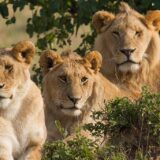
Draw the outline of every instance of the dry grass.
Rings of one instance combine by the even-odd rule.
[[[10,15],[11,16],[15,15],[16,17],[16,24],[6,25],[6,20],[2,18],[0,18],[0,31],[1,37],[0,46],[1,48],[5,47],[9,47],[14,44],[21,40],[30,39],[34,42],[36,41],[35,36],[34,38],[30,38],[26,32],[26,23],[28,18],[31,17],[32,14],[28,7],[24,7],[26,8],[24,10],[20,12],[18,9],[16,13],[15,14],[12,10],[10,5],[9,7],[9,11]]]

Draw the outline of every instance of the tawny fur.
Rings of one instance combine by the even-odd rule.
[[[38,88],[32,81],[30,78],[29,67],[32,59],[35,52],[35,48],[33,44],[29,41],[22,41],[10,49],[1,49],[0,52],[0,114],[0,138],[4,139],[0,141],[0,159],[9,160],[41,160],[41,150],[46,138],[46,132],[44,116],[44,108],[43,101],[40,90]],[[1,125],[2,125],[1,118],[5,124],[6,123],[2,129]]]
[[[75,53],[71,53],[66,55],[61,54],[61,59],[64,63],[57,63],[49,68],[47,73],[43,76],[43,94],[46,107],[46,112],[45,110],[46,118],[46,124],[48,132],[48,140],[51,141],[56,140],[62,138],[62,136],[57,129],[55,123],[56,120],[60,122],[63,128],[67,130],[69,136],[70,135],[75,132],[75,128],[84,124],[85,123],[93,122],[93,120],[90,116],[92,111],[99,110],[104,107],[105,101],[112,99],[116,97],[130,96],[130,94],[117,87],[108,80],[99,72],[99,68],[101,65],[102,58],[100,53],[95,51],[88,54],[83,58],[79,56],[79,55]],[[40,58],[40,62],[48,61],[46,55],[45,57],[46,52],[44,52]],[[41,64],[42,70],[46,70],[46,65],[43,66],[44,63]],[[74,104],[73,98],[78,98],[77,102]],[[51,50],[50,53],[54,53]],[[52,59],[54,61],[56,60]]]
[[[96,13],[93,17],[93,24],[98,32],[95,42],[94,49],[99,51],[103,55],[102,73],[109,79],[113,82],[117,84],[122,84],[128,88],[133,91],[141,92],[142,86],[149,85],[152,91],[159,92],[160,90],[160,84],[159,82],[160,76],[159,72],[160,68],[160,39],[159,35],[160,25],[160,20],[159,16],[160,14],[160,10],[150,11],[145,16],[133,10],[127,3],[121,2],[119,13],[113,17],[113,14],[106,11],[100,11]],[[136,63],[124,63],[127,59],[126,55],[121,52],[122,49],[130,49],[134,50],[129,58]]]

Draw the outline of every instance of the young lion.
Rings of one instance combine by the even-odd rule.
[[[12,49],[1,49],[0,52],[0,159],[5,160],[14,160],[12,159],[21,160],[41,160],[41,149],[46,137],[46,132],[44,116],[44,109],[43,102],[40,91],[30,78],[29,67],[31,63],[33,56],[35,52],[35,48],[33,44],[29,41],[23,41],[16,44]]]
[[[141,87],[146,84],[150,86],[153,91],[160,91],[160,84],[159,82],[160,76],[159,72],[160,68],[160,38],[159,34],[160,26],[160,10],[148,11],[146,15],[142,15],[134,10],[126,3],[122,2],[120,5],[119,13],[115,14],[105,11],[97,11],[93,17],[93,24],[98,34],[95,40],[95,44],[94,49],[98,50],[102,54],[104,61],[103,60],[102,70],[103,74],[114,83],[121,83],[132,90],[141,91]]]
[[[88,54],[83,58],[75,53],[62,54],[61,56],[53,51],[49,50],[44,52],[41,56],[40,61],[40,65],[43,70],[43,81],[44,79],[43,87],[43,91],[44,99],[46,107],[46,122],[48,133],[48,141],[56,140],[62,137],[55,126],[55,120],[59,120],[62,126],[68,131],[69,135],[74,132],[74,128],[85,123],[92,122],[90,115],[92,110],[98,110],[104,106],[105,101],[117,97],[121,97],[127,95],[117,87],[110,82],[99,73],[100,68],[102,63],[102,58],[100,53],[94,51]]]

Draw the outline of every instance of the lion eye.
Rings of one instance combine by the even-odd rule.
[[[9,71],[7,72],[12,72],[13,70],[13,65],[11,65],[7,64],[6,66],[5,64],[5,70]]]
[[[136,30],[135,35],[139,37],[140,36],[142,35],[142,31],[137,31]]]
[[[86,77],[82,77],[81,79],[81,83],[84,84],[88,82],[88,78]]]
[[[67,76],[63,75],[64,76],[59,76],[60,81],[64,83],[67,83]]]
[[[113,31],[112,33],[114,34],[112,35],[119,36],[119,32],[117,31]]]

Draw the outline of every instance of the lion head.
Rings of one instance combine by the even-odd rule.
[[[35,52],[35,48],[32,42],[28,41],[22,41],[18,43],[12,48],[0,49],[0,109],[6,109],[12,102],[13,104],[21,93],[22,88],[26,87],[26,91],[27,89],[28,80],[30,80],[29,67],[32,59]]]
[[[103,63],[102,70],[105,75],[114,74],[115,76],[115,70],[121,73],[130,73],[134,74],[139,72],[147,64],[151,70],[153,68],[159,63],[160,57],[160,39],[159,35],[160,25],[160,10],[153,11],[149,11],[145,16],[137,12],[128,6],[126,3],[122,2],[119,9],[119,13],[115,15],[115,14],[105,11],[98,11],[93,17],[93,24],[98,34],[98,35],[95,41],[95,49],[102,53],[103,59]]]
[[[94,78],[95,76],[98,72],[102,62],[102,58],[100,54],[96,52],[92,52],[88,54],[83,58],[78,55],[79,54],[73,53],[64,53],[61,55],[53,51],[49,50],[50,51],[45,51],[42,55],[40,59],[40,64],[43,70],[44,80],[44,97],[46,105],[55,113],[57,114],[76,117],[82,114],[84,110],[86,111],[87,110],[86,105],[90,101],[90,97],[91,97],[94,91],[94,89],[93,91],[95,79]]]

